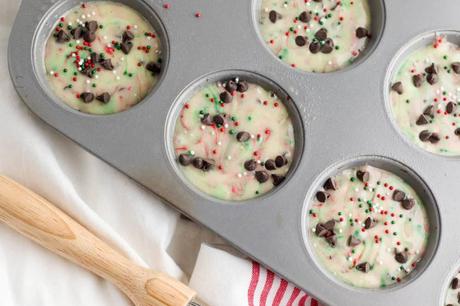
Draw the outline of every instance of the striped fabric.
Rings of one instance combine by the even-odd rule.
[[[318,306],[318,302],[307,294],[291,284],[277,276],[272,272],[262,267],[257,262],[252,262],[252,271],[251,278],[248,289],[248,306]]]

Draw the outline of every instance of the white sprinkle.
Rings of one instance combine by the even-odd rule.
[[[243,171],[243,175],[246,176],[249,174],[245,171],[244,173]]]
[[[78,71],[82,71],[81,67],[78,67]]]
[[[86,19],[86,17],[84,14],[82,15],[81,16],[82,19]]]
[[[204,130],[206,128],[205,125],[201,125],[201,130]]]
[[[117,73],[116,70],[113,70],[112,73],[115,74]]]
[[[52,76],[54,73],[54,71],[52,70],[49,72]]]
[[[122,57],[120,59],[121,61],[125,61],[123,60],[126,58]]]
[[[96,15],[95,11],[92,11],[92,15],[95,16]]]
[[[383,261],[381,259],[379,262],[380,265],[383,265]]]
[[[133,26],[135,30],[136,29],[138,28],[138,25],[135,25]]]
[[[151,40],[152,38],[149,36],[147,36],[147,40]]]
[[[224,127],[227,128],[230,126],[226,123],[225,125],[224,123]]]
[[[231,160],[232,158],[231,154],[230,156],[229,154],[227,157],[227,160]]]
[[[339,229],[339,233],[342,233],[344,231],[341,229]]]
[[[120,77],[118,76],[115,78],[118,80],[120,80]]]
[[[257,160],[257,163],[260,164],[263,162],[261,160]]]
[[[332,65],[332,61],[328,61],[328,65]]]
[[[72,25],[72,22],[68,22],[68,25]]]
[[[89,84],[90,84],[90,80],[86,80],[86,83]]]
[[[81,41],[80,40],[76,40],[76,43],[79,44],[80,44]]]
[[[312,232],[316,232],[316,228],[314,226],[312,229]]]
[[[107,40],[108,38],[105,34],[103,37],[104,40]]]
[[[100,76],[96,74],[95,77],[95,79],[98,79],[99,77]]]
[[[252,133],[250,137],[252,138],[250,139],[252,139],[256,138],[255,137],[254,133],[253,135]]]
[[[191,149],[189,153],[192,155],[195,155],[195,152],[192,150]]]
[[[217,143],[218,146],[221,146],[222,144],[221,140],[220,142],[219,140]]]
[[[241,178],[242,176],[241,172],[240,174],[239,172],[237,175],[238,178]]]

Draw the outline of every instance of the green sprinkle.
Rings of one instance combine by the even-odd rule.
[[[101,24],[99,26],[100,29],[103,29],[104,26]]]
[[[94,88],[97,86],[95,85],[97,84],[93,83],[92,86]]]
[[[63,27],[63,23],[62,22],[58,24],[59,27]]]
[[[356,179],[353,177],[351,177],[350,180],[351,182],[355,182]]]
[[[132,73],[128,73],[128,76],[131,77],[134,75]]]
[[[67,73],[68,69],[67,71],[67,68],[64,68],[63,71],[63,73]]]
[[[251,118],[253,117],[249,116],[247,117],[248,121],[251,121],[253,119]]]

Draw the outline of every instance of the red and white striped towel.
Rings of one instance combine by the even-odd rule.
[[[319,306],[318,302],[310,296],[291,284],[260,265],[260,264],[239,258],[228,253],[211,247],[207,245],[202,245],[192,277],[190,282],[190,286],[198,291],[201,298],[206,302],[214,306],[242,306],[244,305],[253,306]]]

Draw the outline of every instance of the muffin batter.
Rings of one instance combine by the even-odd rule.
[[[445,301],[445,305],[448,306],[460,306],[460,271],[451,281],[447,290]]]
[[[460,155],[460,119],[457,107],[460,101],[460,51],[458,46],[450,42],[443,36],[438,36],[433,43],[417,50],[410,54],[402,63],[393,78],[390,90],[390,99],[392,114],[398,126],[406,137],[415,144],[430,152],[442,155],[455,156]]]
[[[282,183],[291,165],[294,149],[294,137],[293,126],[286,108],[276,95],[258,85],[236,78],[225,82],[208,85],[200,90],[182,106],[176,124],[173,142],[180,168],[191,183],[204,192],[214,197],[226,200],[243,200],[253,198],[265,193]]]
[[[108,114],[122,111],[136,104],[146,96],[158,80],[161,69],[161,62],[160,41],[157,34],[147,20],[134,10],[120,3],[100,1],[84,3],[72,9],[58,20],[46,44],[44,61],[49,86],[58,97],[69,106],[82,112],[93,114]]]
[[[329,72],[339,70],[349,65],[357,58],[367,45],[370,34],[371,17],[367,0],[262,0],[260,16],[260,31],[263,39],[276,56],[293,67],[310,72]]]
[[[340,280],[353,286],[365,288],[382,288],[400,281],[412,271],[425,252],[429,231],[429,224],[424,206],[413,189],[397,176],[384,170],[369,165],[345,170],[325,182],[322,189],[317,191],[309,210],[309,240],[313,251],[324,268]]]

